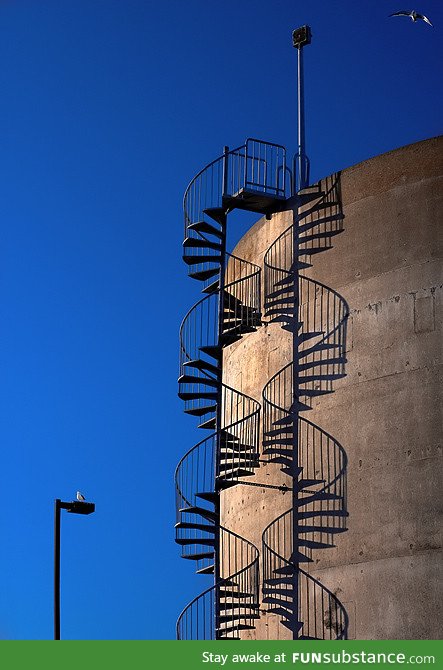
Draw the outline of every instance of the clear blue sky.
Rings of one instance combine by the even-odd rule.
[[[1,374],[0,639],[36,639],[52,637],[53,499],[70,499],[79,488],[98,506],[92,517],[62,515],[62,638],[173,639],[175,620],[182,607],[206,586],[205,579],[193,576],[190,562],[181,560],[173,539],[174,507],[173,472],[179,457],[203,436],[177,399],[178,329],[182,316],[197,299],[199,285],[188,278],[181,259],[183,190],[194,174],[222,151],[223,145],[237,146],[250,136],[285,144],[292,153],[296,145],[295,52],[291,45],[291,29],[309,22],[314,40],[306,50],[307,147],[315,179],[390,149],[442,133],[442,1],[417,0],[417,9],[430,17],[436,28],[387,15],[403,7],[397,0],[372,1],[209,0],[6,0],[0,4],[0,338]]]

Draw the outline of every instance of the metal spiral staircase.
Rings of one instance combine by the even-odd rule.
[[[176,470],[176,542],[182,547],[182,558],[195,561],[197,574],[214,574],[214,584],[191,602],[182,612],[177,623],[177,639],[238,639],[240,630],[254,628],[254,620],[258,618],[259,594],[258,568],[259,552],[250,542],[220,525],[220,491],[246,480],[259,465],[259,422],[260,406],[257,401],[222,383],[223,349],[261,325],[260,296],[260,268],[226,252],[226,230],[228,213],[236,208],[262,213],[272,211],[287,198],[288,190],[285,149],[278,145],[251,139],[234,150],[225,149],[224,154],[204,168],[190,183],[184,195],[185,232],[183,245],[184,261],[189,267],[189,276],[203,283],[204,297],[195,304],[184,318],[180,331],[180,362],[179,395],[184,402],[184,412],[198,418],[199,427],[211,431],[210,435],[191,448],[180,461]]]
[[[302,271],[311,266],[312,257],[331,248],[333,239],[343,228],[343,214],[340,207],[339,178],[334,177],[298,193],[298,213],[293,224],[279,236],[267,251],[264,261],[265,296],[264,315],[292,335],[293,360],[271,378],[263,390],[263,459],[279,464],[282,471],[293,479],[291,508],[273,521],[263,532],[263,600],[270,612],[280,616],[282,625],[290,630],[294,639],[346,639],[348,623],[347,614],[337,597],[300,565],[309,566],[315,551],[335,546],[336,536],[346,530],[346,454],[337,440],[300,414],[312,409],[313,399],[333,391],[336,380],[345,376],[346,324],[349,310],[346,301],[336,292],[321,283],[302,275]]]

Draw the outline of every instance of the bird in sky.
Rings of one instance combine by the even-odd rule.
[[[410,17],[413,22],[415,22],[418,20],[422,20],[428,24],[432,27],[434,27],[428,17],[419,13],[415,10],[402,10],[389,15],[390,17],[395,16],[405,16]]]
[[[81,502],[85,501],[85,497],[83,495],[80,491],[77,491],[76,496],[77,500]]]

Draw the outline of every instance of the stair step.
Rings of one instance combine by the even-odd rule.
[[[226,213],[224,209],[220,207],[213,207],[204,209],[204,213],[221,225],[224,226],[226,223]]]
[[[198,425],[199,428],[208,429],[212,429],[216,427],[216,417],[213,417],[203,422]],[[216,410],[217,406],[214,406],[214,411]]]
[[[195,494],[195,496],[201,499],[209,502],[214,503],[218,500],[218,495],[216,492],[212,491],[207,491],[209,492],[199,492]]]
[[[177,544],[185,546],[189,545],[193,545],[214,546],[215,544],[215,538],[176,538],[175,541]]]
[[[219,238],[219,239],[223,239],[224,235],[224,231],[217,229],[206,221],[202,220],[202,221],[195,222],[188,225],[186,229],[191,230],[201,233],[213,235]]]
[[[218,266],[217,268],[215,268],[203,270],[191,272],[189,273],[189,277],[201,281],[205,281],[219,273],[220,269]]]
[[[202,371],[207,371],[212,373],[218,376],[220,375],[220,368],[209,362],[205,360],[201,359],[193,359],[195,360],[190,360],[183,363],[183,367],[195,368]]]
[[[182,513],[197,514],[209,520],[213,520],[214,522],[218,522],[218,514],[211,510],[197,506],[192,506],[179,509],[179,512]]]
[[[220,361],[222,357],[222,350],[220,346],[218,345],[207,345],[209,346],[204,346],[200,347],[200,350],[218,361]]]
[[[212,255],[204,254],[206,255],[184,255],[183,260],[186,264],[191,265],[197,265],[210,262],[220,264],[222,257],[216,254]]]
[[[179,392],[178,395],[182,400],[193,400],[200,399],[217,400],[219,394],[210,392]]]
[[[196,570],[196,574],[214,574],[214,564],[212,564],[198,570]]]
[[[195,560],[197,561],[205,559],[213,559],[215,554],[213,550],[212,552],[208,552],[189,554],[185,554],[181,556],[183,558],[187,560]]]
[[[184,411],[188,414],[195,416],[203,416],[209,413],[213,412],[217,409],[217,405],[211,405],[207,406],[202,406],[190,408],[186,408]]]
[[[187,249],[190,248],[206,248],[211,249],[222,252],[222,245],[218,242],[209,241],[204,239],[199,238],[187,237],[183,243],[183,247]]]
[[[206,524],[202,524],[189,522],[182,522],[182,521],[175,524],[175,529],[194,529],[203,531],[211,533],[215,533],[216,528],[215,525]]]
[[[202,289],[202,292],[206,294],[210,294],[218,292],[219,288],[219,279],[218,279],[213,282]]]
[[[179,377],[178,382],[180,384],[196,384],[201,385],[210,386],[214,388],[219,388],[221,381],[211,378],[192,375],[184,374]]]

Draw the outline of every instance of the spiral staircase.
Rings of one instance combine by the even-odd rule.
[[[309,573],[308,569],[315,552],[335,546],[336,536],[346,530],[346,455],[340,444],[329,434],[301,415],[311,409],[313,401],[320,396],[333,392],[336,381],[345,376],[346,324],[349,310],[346,301],[336,292],[324,285],[301,274],[311,263],[313,256],[331,248],[334,237],[343,230],[343,215],[340,208],[339,178],[334,177],[298,193],[299,208],[293,224],[279,236],[267,251],[264,261],[265,291],[264,316],[291,334],[293,354],[292,361],[270,379],[263,391],[263,459],[276,464],[293,480],[291,508],[268,525],[263,534],[263,601],[270,612],[280,616],[281,624],[291,631],[293,639],[343,639],[347,637],[348,620],[346,612],[336,596]]]
[[[194,561],[197,574],[213,575],[213,584],[186,606],[177,622],[177,639],[240,639],[242,632],[253,629],[259,616],[260,600],[290,631],[294,639],[343,639],[347,637],[347,614],[335,595],[308,573],[314,552],[334,546],[336,537],[346,530],[346,454],[338,441],[303,416],[317,397],[332,392],[336,381],[344,376],[348,306],[340,295],[328,287],[303,275],[315,255],[331,248],[334,237],[343,230],[338,178],[331,178],[294,195],[290,190],[294,180],[286,164],[286,152],[282,146],[249,138],[241,147],[225,152],[196,175],[185,192],[183,258],[189,269],[189,276],[202,284],[203,297],[187,312],[180,329],[180,362],[179,393],[186,413],[197,418],[198,424],[208,435],[186,453],[176,468],[176,538],[184,559]],[[261,562],[263,575],[259,582],[259,549],[250,542],[220,524],[220,492],[248,482],[263,462],[275,463],[293,480],[291,507],[264,530]],[[264,317],[292,335],[293,356],[291,362],[270,379],[263,391],[262,441],[259,402],[223,383],[223,350],[261,326]],[[236,208],[266,214],[293,208],[298,212],[293,225],[281,234],[266,252],[264,264],[264,312],[261,308],[261,268],[226,251],[227,215]]]
[[[181,546],[183,558],[195,561],[197,574],[214,574],[214,583],[185,607],[177,622],[177,639],[239,639],[240,632],[254,627],[259,605],[258,549],[247,540],[220,525],[220,492],[245,481],[259,465],[259,427],[260,407],[259,402],[222,383],[223,349],[261,326],[260,295],[260,268],[226,252],[226,230],[228,213],[236,208],[262,213],[274,211],[287,197],[285,150],[279,145],[248,139],[245,144],[231,151],[227,147],[222,155],[199,172],[187,188],[184,198],[185,227],[182,257],[189,268],[189,276],[203,283],[203,297],[193,306],[183,320],[180,331],[180,361],[179,396],[184,402],[184,412],[197,418],[199,427],[211,433],[191,448],[180,461],[176,470],[176,542]]]

